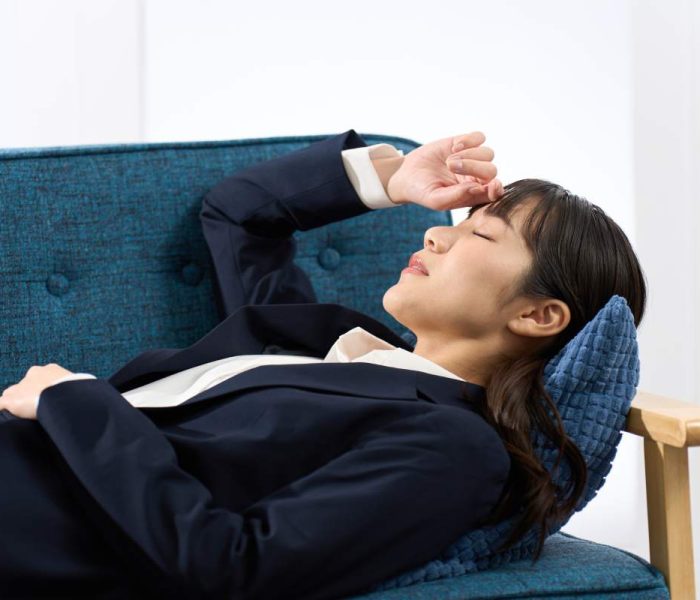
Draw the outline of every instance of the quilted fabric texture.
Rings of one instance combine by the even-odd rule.
[[[625,299],[615,294],[606,304],[546,366],[544,372],[545,385],[560,413],[565,430],[582,452],[589,470],[588,485],[574,512],[578,512],[596,495],[611,468],[626,418],[639,381],[639,366],[638,347],[633,316]],[[538,532],[534,526],[522,539],[509,549],[498,553],[493,550],[506,536],[517,516],[512,517],[499,523],[471,531],[446,550],[443,555],[422,566],[373,586],[371,592],[391,589],[446,577],[453,577],[494,567],[534,556]],[[557,453],[557,448],[539,432],[534,431],[532,437],[533,447],[549,471],[553,470]],[[553,479],[560,485],[570,480],[571,472],[563,460]],[[555,534],[569,519],[570,515],[550,531]]]

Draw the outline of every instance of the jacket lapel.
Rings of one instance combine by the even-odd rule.
[[[266,365],[247,370],[190,398],[179,406],[189,406],[227,394],[235,393],[250,388],[285,386],[353,396],[407,400],[421,399],[436,404],[447,404],[463,408],[469,407],[472,403],[464,398],[464,389],[471,400],[483,397],[485,392],[481,386],[420,371],[361,362],[351,363],[330,363],[319,363],[279,365]]]
[[[340,335],[357,326],[362,327],[373,334],[398,347],[411,351],[412,347],[402,338],[382,323],[365,314],[336,303],[298,303],[291,304],[243,305],[192,345],[183,349],[158,349],[145,351],[126,364],[108,378],[109,383],[121,392],[126,391],[180,371],[225,357],[246,354],[289,353],[323,358]],[[278,375],[288,373],[291,377],[302,365],[275,365],[282,370]],[[235,378],[245,375],[247,371]]]
[[[212,387],[192,397],[178,406],[189,406],[227,394],[233,394],[249,388],[291,387],[329,393],[374,398],[416,400],[415,372],[407,369],[398,369],[370,363],[320,363],[277,365],[264,365],[247,370]]]
[[[365,314],[335,303],[301,303],[295,304],[243,305],[195,343],[185,349],[160,349],[145,351],[108,378],[109,383],[122,392],[189,368],[226,357],[246,354],[293,353],[323,358],[340,335],[358,326],[394,345],[409,351],[414,350],[406,341],[382,323]],[[470,403],[463,400],[463,389],[473,397],[481,397],[485,393],[481,386],[424,372],[368,363],[328,363],[265,365],[249,369],[194,396],[178,406],[185,407],[250,388],[286,386],[365,397],[409,400],[422,399],[426,401],[469,408]],[[164,410],[158,408],[142,410]]]

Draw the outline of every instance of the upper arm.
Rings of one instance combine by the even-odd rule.
[[[279,216],[281,211],[274,198],[268,200],[273,206],[266,206],[264,201],[255,211],[241,215],[240,223],[236,221],[230,206],[239,202],[242,207],[251,201],[251,195],[256,194],[260,200],[267,194],[245,180],[234,177],[226,181],[226,197],[222,198],[221,192],[205,196],[200,214],[200,219],[214,267],[214,284],[221,318],[226,318],[242,305],[250,304],[297,303],[318,302],[308,275],[294,261],[296,250],[296,241],[293,236],[293,228]],[[220,203],[225,199],[229,205],[228,209]]]
[[[367,146],[352,129],[341,134],[321,140],[301,149],[249,166],[222,180],[205,195],[199,217],[214,265],[214,282],[220,314],[224,319],[244,304],[299,303],[316,303],[317,298],[308,275],[294,262],[297,246],[293,235],[296,230],[304,231],[372,211],[358,196],[345,170],[341,153],[343,149]]]

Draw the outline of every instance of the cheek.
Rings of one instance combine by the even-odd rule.
[[[483,256],[473,257],[459,261],[453,264],[441,274],[443,279],[442,283],[445,287],[463,290],[472,292],[492,288],[496,282],[500,279],[503,267],[501,263],[493,257]]]
[[[432,287],[445,291],[436,298],[438,304],[464,310],[465,305],[469,307],[470,314],[486,319],[498,312],[499,300],[511,292],[514,281],[519,274],[519,266],[496,256],[482,255],[475,259],[452,265],[450,269],[445,269],[433,283]]]

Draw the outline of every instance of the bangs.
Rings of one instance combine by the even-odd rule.
[[[556,184],[536,179],[523,179],[504,186],[504,194],[495,201],[481,204],[471,207],[468,213],[467,220],[479,210],[483,209],[486,214],[501,219],[511,228],[515,228],[512,217],[513,213],[528,202],[535,201],[532,205],[529,213],[523,221],[519,233],[525,241],[530,250],[534,252],[537,243],[546,233],[548,222],[554,227],[560,213],[561,203],[570,193]]]

